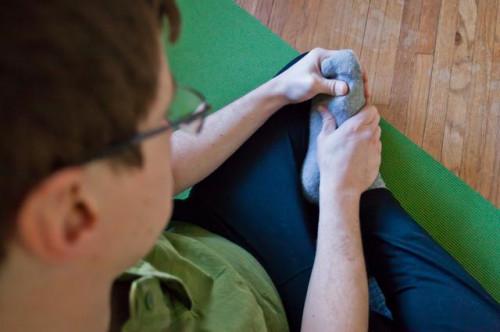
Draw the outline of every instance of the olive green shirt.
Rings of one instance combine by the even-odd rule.
[[[177,222],[167,231],[162,234],[152,251],[141,261],[123,275],[121,279],[132,281],[129,296],[129,318],[122,328],[122,332],[191,331],[289,331],[284,310],[276,289],[261,265],[248,253],[238,246],[223,238],[191,224]]]

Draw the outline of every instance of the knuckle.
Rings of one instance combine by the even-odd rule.
[[[368,111],[370,115],[375,117],[376,115],[377,117],[378,112],[377,108],[373,105],[369,105],[368,107]]]
[[[323,79],[318,75],[311,75],[310,81],[310,85],[315,86],[313,87],[318,87],[318,88],[322,86],[323,84]]]
[[[368,130],[364,131],[363,136],[363,140],[367,142],[367,143],[372,142],[373,142],[373,131],[370,129],[366,129]]]
[[[332,132],[334,129],[334,124],[332,120],[330,118],[329,121],[328,119],[324,125],[323,130],[323,132],[328,133]]]
[[[318,153],[319,152],[324,150],[324,146],[325,142],[324,142],[326,137],[325,137],[324,133],[321,132],[317,137],[316,140]]]
[[[361,127],[361,125],[360,124],[356,122],[357,123],[351,123],[347,126],[345,126],[345,130],[346,130],[348,134],[354,134],[358,133]]]
[[[316,87],[318,83],[318,79],[312,75],[309,75],[303,78],[303,83],[306,89],[310,90]]]
[[[369,123],[373,116],[373,112],[370,107],[371,106],[367,106],[360,112],[358,113],[360,118],[359,121],[365,124]]]

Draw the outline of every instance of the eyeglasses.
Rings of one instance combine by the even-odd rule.
[[[211,109],[211,105],[207,103],[205,97],[199,92],[189,87],[181,87],[176,87],[176,92],[168,110],[166,111],[165,116],[166,119],[169,123],[164,130],[169,129],[175,130],[179,129],[192,134],[198,134],[202,129],[205,117]]]
[[[202,94],[195,90],[189,87],[177,86],[174,97],[169,107],[165,112],[165,118],[168,122],[167,124],[142,132],[136,134],[128,139],[112,144],[91,158],[86,159],[87,162],[103,158],[120,151],[126,148],[140,143],[145,140],[156,136],[170,130],[181,130],[193,134],[197,134],[202,130],[205,118],[211,108]]]

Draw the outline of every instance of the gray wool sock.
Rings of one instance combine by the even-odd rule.
[[[338,79],[346,82],[349,87],[349,93],[345,96],[334,97],[326,95],[319,95],[312,99],[312,107],[310,115],[310,123],[309,144],[302,170],[302,184],[305,197],[310,201],[315,203],[319,203],[319,170],[316,157],[316,139],[322,128],[322,116],[317,110],[317,106],[321,104],[326,104],[330,113],[334,116],[338,127],[349,118],[358,112],[365,105],[364,88],[360,66],[355,54],[352,50],[340,50],[335,55],[322,61],[321,66],[321,71],[324,77]],[[385,183],[379,174],[369,189],[385,187]]]

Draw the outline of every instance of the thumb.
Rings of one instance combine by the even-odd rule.
[[[328,134],[332,132],[336,129],[336,121],[334,117],[328,110],[326,106],[322,105],[318,106],[318,111],[321,115],[322,117],[322,128],[321,133],[326,134]]]
[[[338,80],[334,79],[330,79],[322,77],[320,80],[321,88],[321,93],[322,93],[334,96],[340,96],[345,95],[349,92],[349,88],[347,84],[343,81]]]

